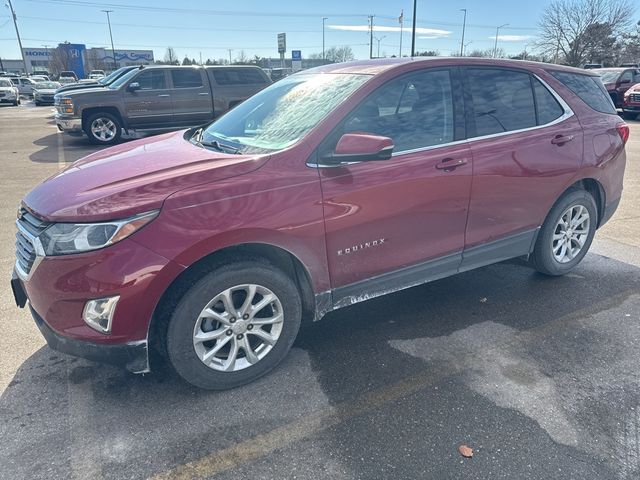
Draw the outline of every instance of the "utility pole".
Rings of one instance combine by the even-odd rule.
[[[322,59],[325,60],[326,60],[325,53],[325,21],[329,18],[327,17],[323,17],[322,20]]]
[[[494,47],[493,58],[496,58],[497,54],[497,47],[499,32],[500,29],[504,27],[510,25],[508,24],[509,23],[498,26],[496,29],[496,33]]]
[[[467,9],[462,9],[460,10],[464,12],[463,26],[461,44],[460,52],[460,56],[462,57],[464,52],[464,43],[465,35],[466,23]]]
[[[380,58],[380,42],[387,36],[383,36],[379,38],[378,37],[374,37],[377,42],[377,58]]]
[[[370,33],[370,43],[369,41],[370,49],[370,59],[374,58],[373,57],[373,29],[374,15],[369,15]]]
[[[199,54],[200,66],[202,66],[202,54],[200,50]]]
[[[399,19],[398,18],[400,25],[400,34],[399,53],[399,58],[402,58],[402,48],[403,32],[404,14],[402,9],[401,12]]]
[[[417,0],[414,0],[413,7],[413,11],[412,32],[412,37],[411,52],[411,56],[414,57],[415,55],[415,46],[416,28],[417,4]]]
[[[229,64],[232,64],[232,50],[234,49],[228,49],[229,55]]]
[[[8,4],[10,10],[14,25],[19,46],[25,72],[25,75],[29,73],[27,69],[27,65],[22,45],[18,27],[17,22],[17,17],[13,8],[11,0],[7,0]]]
[[[112,10],[100,10],[106,14],[108,22],[108,26],[110,35],[110,39],[111,43],[113,60],[114,70],[118,69],[117,65],[115,51],[113,40],[112,31],[110,21],[110,15],[108,15],[114,11]]]

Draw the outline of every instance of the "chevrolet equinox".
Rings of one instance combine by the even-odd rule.
[[[209,125],[115,146],[87,156],[35,187],[23,200],[17,218],[17,258],[11,284],[19,307],[27,305],[51,348],[85,358],[122,365],[132,372],[148,372],[150,350],[160,352],[184,380],[205,389],[224,389],[247,383],[272,370],[289,352],[302,321],[320,319],[325,313],[353,303],[519,256],[544,275],[563,275],[575,268],[588,251],[596,232],[615,212],[621,198],[628,126],[620,119],[599,77],[591,71],[531,62],[478,59],[403,59],[338,63],[301,72],[273,84]]]

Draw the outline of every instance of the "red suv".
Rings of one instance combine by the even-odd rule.
[[[589,71],[529,62],[439,58],[379,60],[330,65],[288,76],[249,99],[208,126],[127,143],[89,155],[40,184],[26,196],[19,211],[15,272],[12,284],[18,306],[27,304],[51,348],[87,358],[120,364],[134,372],[149,372],[148,350],[160,351],[185,380],[202,388],[223,389],[249,382],[274,368],[289,351],[302,321],[320,319],[325,313],[363,300],[511,258],[522,257],[544,275],[562,275],[572,270],[585,256],[596,230],[615,212],[621,196],[628,128],[619,118],[598,76]]]

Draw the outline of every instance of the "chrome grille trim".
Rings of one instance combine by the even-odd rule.
[[[44,251],[38,237],[50,224],[40,219],[22,207],[19,212],[19,217],[16,221],[16,226],[18,231],[16,234],[16,257],[15,268],[18,275],[24,282],[29,279],[44,256]]]

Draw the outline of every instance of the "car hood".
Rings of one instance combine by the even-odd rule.
[[[51,94],[51,95],[55,94],[55,93],[57,89],[53,88],[55,89],[34,89],[34,93],[47,94]]]
[[[16,87],[0,87],[0,91],[5,92],[14,92],[15,88]]]
[[[89,84],[90,88],[80,88],[67,91],[58,91],[58,95],[66,97],[70,97],[74,98],[81,97],[87,95],[91,95],[96,94],[117,96],[122,93],[118,90],[114,90],[100,86],[90,85]]]
[[[87,156],[46,180],[29,192],[23,201],[24,206],[46,221],[84,222],[108,220],[127,217],[135,214],[160,208],[167,197],[180,190],[248,173],[259,168],[268,161],[269,156],[251,156],[226,154],[195,146],[184,139],[184,130],[136,141],[103,150]]]

